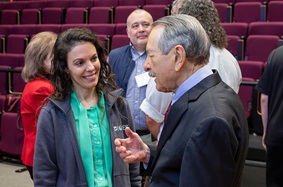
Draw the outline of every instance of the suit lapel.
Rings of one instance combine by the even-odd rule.
[[[221,79],[216,70],[213,74],[204,79],[198,84],[192,88],[184,94],[172,105],[168,114],[167,119],[164,125],[160,139],[157,147],[155,156],[152,165],[151,170],[153,170],[157,161],[157,160],[160,155],[160,153],[167,141],[175,130],[179,123],[184,113],[188,110],[189,110],[189,103],[194,101],[198,99],[199,96],[209,88],[221,82]]]

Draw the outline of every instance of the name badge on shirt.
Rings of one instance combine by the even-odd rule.
[[[138,74],[140,75],[135,76],[136,82],[138,87],[141,87],[147,85],[150,79],[150,75],[149,77],[148,72],[144,72],[146,73]]]

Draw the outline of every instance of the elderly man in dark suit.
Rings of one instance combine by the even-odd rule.
[[[146,49],[148,54],[144,67],[155,79],[157,90],[165,92],[174,92],[171,108],[167,116],[157,147],[149,146],[142,142],[138,135],[127,128],[125,129],[128,139],[115,139],[116,150],[126,163],[144,162],[140,165],[152,174],[149,186],[158,187],[180,186],[185,187],[239,187],[241,183],[241,176],[248,148],[248,127],[243,107],[237,94],[222,81],[217,71],[210,69],[207,65],[209,57],[210,42],[206,33],[198,21],[193,17],[180,14],[161,18],[154,23],[148,41]]]

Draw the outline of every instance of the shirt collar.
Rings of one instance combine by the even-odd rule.
[[[198,70],[185,81],[180,85],[176,91],[172,100],[172,105],[175,102],[185,93],[200,82],[205,78],[213,73],[211,69],[208,65],[205,65],[205,66],[201,68]]]

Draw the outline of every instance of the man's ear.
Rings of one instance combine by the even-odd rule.
[[[175,71],[180,71],[180,70],[183,66],[185,62],[185,54],[186,54],[184,49],[183,46],[179,45],[175,46],[175,49],[173,57],[174,59],[175,67]]]

